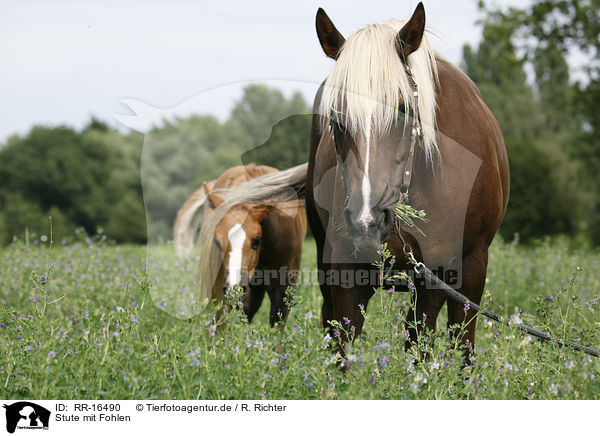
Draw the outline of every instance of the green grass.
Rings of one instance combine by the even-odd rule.
[[[226,327],[213,331],[214,320],[205,311],[187,320],[186,305],[193,311],[188,290],[176,283],[174,294],[158,293],[171,280],[185,276],[185,268],[144,273],[145,248],[136,246],[116,246],[95,238],[69,244],[13,246],[0,250],[0,398],[69,399],[131,399],[135,398],[218,399],[552,399],[600,399],[600,360],[550,343],[544,343],[520,334],[514,322],[523,322],[596,348],[600,347],[600,305],[600,253],[591,251],[570,251],[566,240],[547,241],[529,248],[496,240],[492,248],[484,303],[513,321],[513,326],[501,326],[480,318],[477,329],[477,347],[472,367],[464,367],[457,343],[447,338],[444,309],[438,321],[438,332],[425,335],[417,346],[406,352],[403,319],[409,304],[409,295],[378,291],[369,304],[364,333],[348,347],[347,355],[352,364],[346,372],[340,371],[340,356],[333,353],[319,321],[321,296],[317,286],[300,286],[284,332],[268,327],[266,299],[254,323],[249,325],[234,311],[222,320]],[[302,265],[313,269],[316,255],[313,241],[306,241]],[[179,318],[158,308],[155,301],[162,307],[178,314]],[[429,358],[420,360],[423,351]]]

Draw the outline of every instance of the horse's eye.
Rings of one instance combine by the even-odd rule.
[[[332,122],[333,126],[334,140],[334,145],[338,153],[342,155],[344,141],[346,134],[346,130],[344,125],[334,121]]]
[[[255,250],[260,246],[261,238],[260,236],[255,236],[257,237],[252,238],[251,243],[251,248]]]
[[[217,241],[219,240],[215,238],[214,241],[214,243],[220,251],[221,249],[222,251],[222,247],[219,241]]]
[[[346,133],[346,126],[336,121],[334,121],[332,122],[333,126],[334,133],[336,133],[340,135],[345,135]]]

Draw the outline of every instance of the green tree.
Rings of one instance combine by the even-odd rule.
[[[511,190],[508,209],[501,228],[501,233],[509,239],[517,232],[523,241],[549,234],[569,233],[574,230],[572,217],[578,213],[577,207],[565,208],[570,177],[575,170],[561,141],[565,136],[564,128],[569,125],[570,113],[561,118],[559,108],[544,108],[549,104],[567,104],[569,96],[568,72],[564,71],[565,62],[563,57],[549,49],[543,50],[554,55],[551,59],[544,57],[541,48],[538,53],[541,57],[536,64],[536,90],[529,84],[525,68],[525,59],[517,54],[518,50],[513,40],[515,36],[515,24],[492,15],[483,22],[483,38],[476,50],[466,45],[463,51],[463,69],[476,82],[484,99],[496,117],[503,131],[511,169]],[[559,92],[554,92],[554,86],[567,86],[567,92],[561,87]]]
[[[508,210],[500,230],[501,234],[507,239],[512,239],[515,234],[519,234],[520,239],[525,242],[531,239],[570,231],[572,226],[569,208],[564,196],[559,195],[562,191],[556,174],[553,170],[553,163],[548,154],[541,150],[533,143],[508,140],[507,147],[510,151],[509,160],[512,175],[511,180],[511,193]]]
[[[98,127],[99,120],[92,129],[89,125],[81,134],[90,140],[104,144],[108,151],[110,172],[108,178],[102,185],[103,191],[110,190],[110,195],[104,196],[110,199],[110,203],[105,203],[101,198],[95,207],[104,209],[106,213],[101,220],[96,223],[96,227],[103,227],[106,235],[119,241],[130,242],[144,242],[146,231],[146,217],[138,212],[144,210],[140,172],[140,164],[143,136],[138,133],[124,135],[113,129]],[[125,210],[130,210],[130,215],[125,217],[121,214]]]
[[[288,99],[278,90],[259,85],[251,85],[245,88],[242,98],[235,105],[228,120],[224,124],[212,116],[197,116],[177,119],[145,134],[141,169],[145,207],[148,215],[148,229],[152,239],[162,240],[171,238],[171,228],[177,212],[188,196],[204,182],[218,177],[227,169],[233,166],[250,163],[264,164],[284,169],[306,161],[308,153],[308,140],[310,124],[306,102],[298,92]]]
[[[67,127],[35,127],[24,137],[13,136],[0,151],[0,214],[2,225],[0,238],[4,243],[8,242],[16,235],[22,236],[26,228],[30,234],[49,234],[50,226],[48,216],[52,217],[53,236],[55,241],[71,236],[76,226],[83,226],[90,234],[112,222],[111,229],[116,231],[110,236],[125,241],[139,241],[140,228],[145,230],[145,218],[141,217],[134,228],[129,218],[127,231],[120,229],[117,233],[113,210],[127,198],[129,203],[137,200],[137,210],[143,209],[139,171],[140,138],[135,135],[123,135],[94,119],[81,133]],[[132,239],[128,235],[136,235]]]
[[[264,144],[249,150],[242,155],[242,160],[244,164],[252,162],[261,165],[268,165],[282,170],[307,162],[308,154],[310,128],[312,116],[309,114],[299,114],[290,116],[273,126],[271,135]]]
[[[138,243],[143,243],[147,241],[146,218],[144,205],[139,196],[132,192],[125,195],[115,206],[111,211],[111,215],[106,225],[105,231],[107,235],[117,240]]]
[[[595,243],[600,244],[600,179],[596,176],[600,165],[600,113],[597,109],[600,93],[600,0],[535,0],[526,7],[513,7],[505,9],[490,8],[480,1],[481,10],[486,14],[485,20],[513,27],[518,48],[523,52],[523,59],[534,67],[541,106],[544,116],[544,130],[548,133],[559,133],[553,137],[561,140],[561,146],[554,146],[555,151],[559,149],[564,153],[558,160],[564,167],[565,156],[573,158],[566,166],[572,166],[571,175],[567,177],[563,174],[562,180],[570,185],[570,191],[586,201],[579,216],[585,217],[582,224]],[[568,66],[564,58],[572,51],[576,51],[586,59],[577,66]],[[581,79],[574,83],[569,80],[569,73],[575,68]]]
[[[476,50],[467,44],[463,48],[463,69],[478,86],[484,99],[496,117],[503,131],[505,138],[510,138],[516,140],[531,140],[539,136],[541,127],[541,119],[539,115],[539,107],[534,97],[533,91],[527,82],[527,76],[523,67],[524,61],[517,56],[517,50],[512,40],[514,29],[509,23],[490,20],[483,23],[482,40]]]
[[[276,125],[289,117],[310,113],[310,109],[299,92],[294,93],[288,100],[280,90],[269,88],[263,85],[250,85],[245,87],[243,97],[235,105],[231,113],[228,123],[237,127],[243,135],[243,145],[245,149],[253,148],[261,145],[269,139],[272,130]],[[294,131],[298,126],[291,122],[288,127]],[[307,150],[305,143],[303,150]]]
[[[43,234],[50,235],[50,228],[48,220],[40,206],[23,198],[22,195],[15,194],[9,196],[0,216],[0,241],[3,245],[9,243],[16,237],[23,241],[26,238],[36,238]]]
[[[94,231],[96,223],[104,221],[108,213],[100,204],[110,204],[112,192],[103,188],[110,174],[108,149],[100,142],[80,135],[72,129],[65,127],[48,128],[35,126],[27,136],[21,139],[15,139],[0,151],[0,178],[3,182],[0,194],[0,206],[5,209],[9,201],[11,193],[20,193],[24,199],[37,205],[44,211],[54,206],[66,212],[70,220],[82,225],[90,232]]]
[[[102,227],[106,235],[120,241],[145,242],[147,233],[155,239],[168,239],[176,213],[188,196],[204,182],[215,178],[230,167],[249,162],[245,158],[280,168],[286,168],[306,161],[310,120],[305,114],[309,109],[298,92],[287,99],[280,91],[253,84],[244,90],[243,96],[232,111],[230,119],[223,123],[211,116],[195,116],[177,119],[142,135],[135,133],[124,135],[94,117],[80,132],[68,127],[34,127],[25,137],[14,136],[0,147],[0,243],[10,242],[15,235],[50,233],[48,216],[52,216],[55,241],[72,234],[75,227],[82,226],[92,234]],[[258,149],[254,155],[243,155],[244,151]],[[266,146],[256,148],[266,141]]]
[[[145,135],[142,155],[141,170],[143,193],[149,228],[148,229],[152,239],[167,239],[171,237],[171,227],[177,212],[188,196],[204,182],[215,178],[230,167],[241,164],[240,158],[242,151],[239,130],[234,127],[225,128],[217,119],[211,116],[194,116],[189,118],[180,118],[159,128],[154,129]]]

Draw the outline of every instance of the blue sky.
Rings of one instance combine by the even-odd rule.
[[[83,126],[92,114],[117,126],[113,115],[131,113],[121,100],[134,99],[159,108],[179,108],[174,111],[184,116],[192,112],[209,112],[223,118],[240,95],[241,88],[248,82],[263,81],[282,88],[287,93],[299,88],[310,101],[314,85],[322,81],[331,67],[331,61],[322,54],[314,29],[314,19],[317,7],[323,7],[343,34],[347,35],[366,24],[392,18],[408,18],[418,2],[413,0],[399,1],[270,1],[136,1],[5,1],[0,6],[0,142],[15,133],[24,133],[34,124],[67,124],[77,127]],[[433,46],[453,63],[460,61],[462,44],[479,42],[480,30],[474,23],[479,17],[475,0],[425,0],[428,24],[439,36],[430,36]],[[194,98],[202,103],[196,105],[180,104]],[[502,0],[498,4],[519,4],[514,0]]]

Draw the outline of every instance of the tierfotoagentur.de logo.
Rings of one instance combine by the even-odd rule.
[[[42,429],[47,430],[49,426],[50,415],[50,411],[43,407],[31,402],[22,401],[8,405],[4,404],[6,419],[6,429],[10,434],[14,433],[16,429],[25,429],[29,430],[36,429]]]

